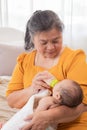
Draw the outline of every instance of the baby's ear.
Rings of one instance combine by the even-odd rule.
[[[64,105],[62,104],[63,100],[62,95],[59,94],[59,100],[58,98],[60,105]]]
[[[56,96],[58,100],[61,100],[61,96],[60,93],[57,93],[57,96]]]
[[[59,93],[58,95],[58,99],[60,100],[61,99],[61,95]]]

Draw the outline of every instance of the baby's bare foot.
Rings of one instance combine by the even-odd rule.
[[[0,130],[2,127],[5,123],[6,122],[0,122]]]

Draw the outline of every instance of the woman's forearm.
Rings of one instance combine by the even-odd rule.
[[[8,96],[7,99],[9,106],[13,108],[22,108],[28,100],[33,94],[32,88],[30,87],[27,88],[22,90],[16,91],[15,91]]]
[[[83,104],[79,105],[79,106],[75,108],[71,108],[64,106],[60,106],[56,108],[48,110],[47,114],[45,115],[49,115],[46,117],[49,117],[50,122],[53,124],[55,123],[53,122],[60,123],[65,123],[70,122],[74,120],[79,117],[82,113],[83,112],[85,111],[85,108]]]

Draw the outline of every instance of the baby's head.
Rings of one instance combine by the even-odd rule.
[[[74,107],[78,105],[82,102],[83,97],[83,93],[81,88],[79,84],[76,82],[72,80],[66,79],[65,79],[61,81],[56,84],[53,89],[53,97],[59,100],[60,100],[60,105],[65,105],[70,107]]]

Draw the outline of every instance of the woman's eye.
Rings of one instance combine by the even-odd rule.
[[[40,44],[42,45],[46,45],[48,43],[46,42],[41,42]]]
[[[53,41],[54,44],[58,43],[58,41]]]

